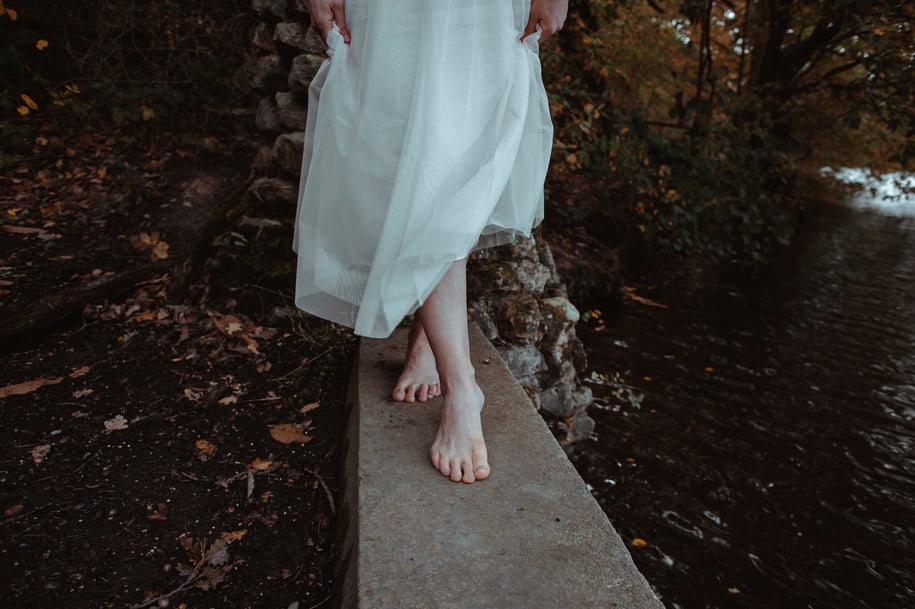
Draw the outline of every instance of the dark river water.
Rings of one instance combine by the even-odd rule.
[[[881,203],[865,193],[848,205],[813,210],[791,244],[755,275],[691,264],[627,279],[642,302],[627,298],[621,308],[601,310],[603,329],[593,320],[580,324],[579,333],[588,348],[592,370],[610,380],[590,385],[602,402],[591,411],[599,426],[574,461],[625,541],[645,540],[645,547],[629,546],[636,563],[669,609],[742,608],[915,609],[915,200]],[[636,392],[643,394],[640,408],[633,407],[625,397]]]

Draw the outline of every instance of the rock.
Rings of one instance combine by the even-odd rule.
[[[257,92],[275,91],[285,86],[285,72],[282,59],[279,55],[273,54],[261,57],[254,62],[248,65],[246,69],[246,77],[248,85]]]
[[[291,181],[282,178],[274,177],[262,177],[254,181],[248,189],[248,193],[251,198],[258,206],[271,205],[280,205],[290,208],[294,208],[297,203],[298,194],[297,185]]]
[[[304,22],[310,22],[310,11],[307,0],[292,0],[290,3],[290,9],[294,15]]]
[[[570,415],[574,411],[575,405],[572,398],[575,388],[574,384],[568,383],[547,388],[540,392],[540,396],[541,412],[545,415],[556,418],[564,418]]]
[[[272,156],[275,163],[283,170],[292,175],[299,175],[301,171],[301,167],[304,144],[304,132],[297,132],[281,134],[275,141],[272,152]]]
[[[501,352],[503,359],[516,378],[533,376],[547,368],[543,357],[537,348],[529,345],[527,346],[517,346],[511,347]]]
[[[309,28],[305,24],[294,21],[285,21],[276,24],[274,31],[274,40],[286,46],[301,50],[307,50],[306,36]]]
[[[284,130],[299,131],[304,131],[306,126],[307,112],[307,107],[305,102],[296,94],[289,92],[278,92],[275,97],[276,105],[278,109],[278,120]]]
[[[279,112],[275,99],[271,96],[265,96],[259,101],[255,117],[255,123],[258,129],[262,131],[267,131],[278,132],[282,131]]]
[[[290,90],[302,93],[307,93],[311,81],[325,59],[326,56],[309,53],[304,53],[295,57],[288,75],[287,84]]]
[[[262,16],[270,16],[281,19],[285,18],[287,10],[287,4],[286,0],[252,0],[252,6],[255,11]]]
[[[255,47],[270,54],[276,54],[276,46],[273,40],[273,36],[272,29],[268,23],[261,21],[255,30],[252,43]]]
[[[469,307],[472,316],[481,330],[483,334],[489,341],[496,341],[499,337],[497,328],[489,313],[489,304],[483,301],[478,300],[470,303]]]
[[[272,164],[272,147],[268,145],[261,145],[258,149],[251,166],[256,174],[263,174],[268,172]]]
[[[573,444],[579,442],[588,438],[595,428],[595,422],[585,412],[581,412],[566,420],[557,422],[556,426],[562,433],[560,441],[566,444]]]
[[[577,309],[564,297],[543,298],[540,302],[540,309],[542,313],[543,326],[542,328],[544,344],[563,346],[569,342],[570,334],[574,332],[575,323],[581,318]]]
[[[497,303],[496,322],[499,336],[506,340],[513,341],[536,342],[540,325],[540,319],[541,315],[536,298],[529,293],[523,292],[517,295],[500,299]]]
[[[565,321],[568,321],[574,324],[580,320],[580,313],[576,307],[565,297],[552,297],[541,300],[541,305],[548,309],[548,312]]]

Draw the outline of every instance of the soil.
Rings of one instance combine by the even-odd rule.
[[[117,137],[87,129],[77,138],[42,133],[0,176],[0,317],[10,318],[51,297],[93,294],[67,314],[6,339],[0,347],[0,415],[0,606],[14,608],[65,607],[319,607],[331,597],[341,414],[354,343],[349,333],[303,315],[291,304],[292,282],[279,289],[256,276],[233,276],[234,286],[212,291],[208,259],[188,278],[180,300],[174,300],[175,268],[192,253],[196,236],[211,215],[244,185],[254,147],[241,137],[226,137],[218,144],[162,134],[154,151],[120,146]],[[126,276],[128,281],[107,285],[106,280]],[[93,293],[86,287],[110,285]]]

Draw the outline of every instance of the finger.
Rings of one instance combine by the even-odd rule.
[[[522,35],[521,40],[522,42],[528,36],[536,32],[537,28],[538,18],[531,14],[528,22]]]
[[[339,2],[336,2],[331,5],[331,9],[333,13],[333,20],[337,25],[345,43],[349,44],[351,41],[351,36],[346,24],[345,17],[345,4],[344,0],[340,0]]]

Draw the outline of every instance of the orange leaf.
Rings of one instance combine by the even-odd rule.
[[[217,447],[210,442],[204,439],[198,439],[195,443],[196,448],[201,451],[201,453],[211,457],[215,454]]]
[[[32,110],[38,110],[38,104],[29,96],[25,94],[20,94],[20,97],[27,107]]]
[[[89,372],[91,367],[87,366],[84,366],[77,369],[71,371],[68,376],[71,378],[77,378],[83,376]]]
[[[16,384],[8,385],[0,388],[0,398],[6,398],[12,395],[20,395],[30,393],[43,386],[60,383],[64,377],[57,377],[52,379],[46,378],[41,378]]]
[[[288,444],[295,442],[304,443],[311,441],[312,437],[303,433],[304,426],[292,424],[279,424],[277,425],[269,426],[270,433],[273,438],[281,443]]]
[[[225,532],[221,534],[220,538],[228,544],[238,540],[245,536],[247,530],[237,530],[239,531]]]
[[[36,43],[35,47],[39,50],[43,50],[48,47],[48,41],[43,39],[39,39]]]
[[[273,464],[273,460],[265,460],[257,458],[249,464],[249,468],[255,471],[265,471]]]
[[[643,539],[639,538],[636,538],[632,540],[631,544],[635,547],[639,548],[643,548],[648,546],[648,542]]]

